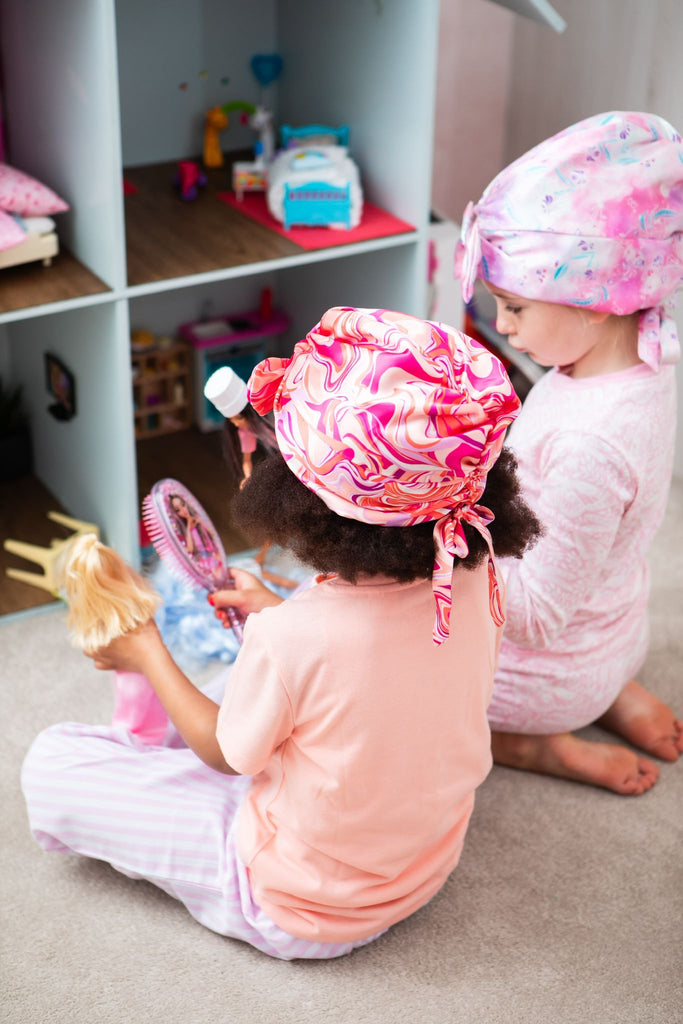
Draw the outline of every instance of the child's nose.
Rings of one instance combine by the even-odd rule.
[[[514,318],[505,310],[498,309],[496,317],[496,329],[500,334],[509,335],[514,333]]]

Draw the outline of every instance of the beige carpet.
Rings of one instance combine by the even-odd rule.
[[[683,902],[683,764],[663,765],[660,782],[648,795],[630,799],[575,784],[495,768],[481,790],[461,864],[431,904],[368,947],[345,959],[326,963],[280,962],[202,928],[173,900],[149,884],[128,880],[104,864],[42,853],[28,833],[18,779],[21,759],[35,733],[59,720],[104,721],[112,708],[106,679],[68,645],[62,608],[11,621],[0,620],[0,683],[5,739],[2,749],[2,994],[0,1020],[18,1024],[125,1024],[138,1021],[177,1024],[487,1024],[682,1024],[683,964],[681,929]],[[683,711],[681,672],[683,645],[683,484],[677,484],[653,554],[652,647],[641,678],[647,686]]]

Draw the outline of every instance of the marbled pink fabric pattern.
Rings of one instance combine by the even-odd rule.
[[[683,283],[683,143],[677,131],[666,120],[649,113],[607,112],[576,123],[543,142],[509,165],[490,183],[477,203],[467,205],[456,260],[456,274],[462,277],[463,296],[468,302],[478,276],[505,290],[526,298],[596,309],[621,315],[641,311],[639,355],[651,367],[678,360],[679,348],[669,300]]]
[[[269,358],[255,368],[248,385],[249,401],[261,415],[273,409],[278,445],[291,471],[339,516],[395,527],[435,521],[436,562],[433,580],[437,611],[434,639],[439,644],[448,634],[453,558],[465,556],[468,550],[462,526],[464,520],[479,530],[491,546],[487,525],[493,515],[476,503],[483,492],[487,472],[500,453],[506,431],[520,407],[502,363],[484,347],[453,328],[393,311],[336,307],[329,310],[286,359]],[[493,572],[491,603],[493,616],[501,614]]]

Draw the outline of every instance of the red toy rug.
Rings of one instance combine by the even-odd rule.
[[[306,250],[314,250],[415,231],[415,226],[399,219],[364,200],[361,222],[357,227],[347,230],[322,227],[296,227],[285,230],[282,224],[273,217],[268,210],[264,193],[255,192],[245,193],[240,202],[234,192],[220,192],[216,194],[220,200],[257,222],[267,227]]]

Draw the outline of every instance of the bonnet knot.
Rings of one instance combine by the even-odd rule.
[[[279,391],[281,387],[285,371],[293,359],[287,358],[270,357],[258,364],[252,373],[248,383],[248,396],[250,404],[261,416],[265,415],[273,409]]]

